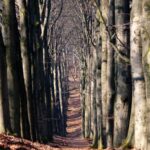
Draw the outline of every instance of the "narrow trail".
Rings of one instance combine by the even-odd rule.
[[[67,130],[67,135],[66,137],[54,136],[53,146],[64,150],[67,149],[81,150],[85,149],[86,150],[90,149],[90,141],[87,140],[82,137],[81,130],[82,121],[81,118],[81,108],[80,101],[79,84],[79,80],[77,79],[72,78],[74,77],[69,77],[69,98],[67,102],[67,115],[67,125],[66,132]]]

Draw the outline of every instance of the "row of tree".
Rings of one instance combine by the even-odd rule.
[[[62,79],[66,81],[67,75],[66,62],[62,61],[66,58],[66,51],[59,52],[59,42],[62,38],[58,38],[60,33],[56,24],[62,10],[63,4],[62,0],[56,2],[49,0],[2,0],[0,3],[0,65],[0,133],[6,133],[15,135],[29,139],[44,142],[49,141],[54,133],[65,135],[64,107],[64,100],[67,95],[67,88],[66,82],[62,82]],[[57,6],[57,11],[53,12],[52,10],[56,8]]]
[[[82,25],[84,46],[78,51],[81,55],[80,59],[81,75],[81,84],[82,118],[83,118],[82,125],[82,129],[84,137],[93,139],[93,146],[101,148],[108,147],[117,147],[121,146],[123,147],[134,146],[139,149],[144,150],[148,150],[150,144],[149,140],[150,130],[150,119],[149,115],[150,107],[149,103],[150,103],[150,57],[149,49],[150,43],[150,32],[149,28],[150,14],[150,0],[82,0],[77,2],[80,9],[80,13]]]
[[[64,113],[65,99],[67,98],[68,86],[65,81],[68,81],[68,56],[79,60],[80,72],[80,85],[82,113],[82,131],[84,138],[93,138],[93,146],[101,148],[108,147],[121,147],[133,146],[142,150],[148,150],[150,146],[149,138],[150,132],[150,97],[149,93],[150,87],[150,31],[149,27],[150,15],[150,0],[77,0],[73,1],[67,0],[2,0],[0,3],[0,133],[6,132],[26,138],[43,142],[51,139],[54,133],[65,135],[65,118]],[[69,51],[74,53],[73,57],[69,53]]]

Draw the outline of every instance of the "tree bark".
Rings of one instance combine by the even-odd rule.
[[[3,93],[3,87],[2,89],[3,83],[2,85],[3,81],[1,80],[3,80],[2,76],[3,78],[3,70],[2,69],[4,68],[4,64],[3,60],[5,60],[2,58],[6,57],[4,55],[5,48],[4,47],[1,31],[1,26],[0,28],[0,133],[4,133],[5,131],[5,126],[4,121],[5,117],[4,119],[3,104],[3,98],[4,100]]]
[[[131,28],[131,40],[130,38],[131,46],[131,61],[132,77],[134,90],[133,93],[134,97],[135,115],[135,148],[143,150],[147,150],[147,135],[146,116],[146,101],[145,82],[143,70],[142,61],[142,49],[141,26],[142,20],[140,16],[141,16],[142,12],[142,1],[134,0],[133,0],[132,4],[133,8],[132,6]]]
[[[98,135],[97,131],[98,133],[97,126],[97,109],[96,105],[97,107],[96,102],[96,89],[97,89],[96,85],[97,87],[96,80],[97,82],[96,78],[95,73],[96,75],[97,67],[97,53],[95,48],[93,48],[93,50],[92,54],[93,52],[92,56],[93,54],[92,58],[93,56],[91,70],[92,70],[92,74],[91,77],[92,75],[91,82],[92,82],[91,89],[92,87],[91,92],[91,105],[92,105],[91,109],[91,113],[92,117],[91,124],[94,124],[92,125],[93,129],[93,147],[97,147],[98,145]]]
[[[86,71],[85,86],[85,138],[90,138],[90,135],[91,131],[90,133],[91,125],[91,97],[90,99],[91,88],[90,79],[91,81],[90,76],[90,68],[89,70],[90,62],[90,58],[89,54],[86,55],[88,55],[86,59],[87,67]]]
[[[114,0],[110,0],[109,3],[108,21],[108,23],[109,29],[108,27],[109,33],[110,35],[107,33],[108,38],[107,45],[107,79],[108,77],[107,82],[107,114],[106,129],[107,141],[107,145],[108,147],[112,147],[113,145],[113,131],[114,115],[113,110],[114,112],[114,101],[115,91],[114,70],[115,66],[114,61],[114,50],[111,46],[110,43],[114,43],[115,45],[115,41],[114,38],[110,39],[109,36],[110,36],[112,37],[114,34],[115,33],[114,28],[115,21],[114,6]]]
[[[11,1],[7,0],[3,2],[4,6],[3,14],[4,20],[4,33],[3,35],[4,39],[4,43],[6,47],[7,68],[7,72],[8,90],[9,105],[10,113],[10,120],[11,124],[12,132],[18,135],[22,134],[20,132],[20,106],[19,91],[18,86],[17,88],[16,84],[18,80],[17,75],[16,75],[18,70],[17,70],[16,66],[18,65],[17,59],[18,61],[18,52],[15,56],[16,48],[16,41],[15,41],[13,36],[14,34],[14,29],[16,26],[14,28],[14,23],[13,22],[16,14],[14,14],[14,1]]]
[[[105,26],[105,24],[107,21],[108,14],[107,16],[108,10],[108,2],[109,4],[108,0],[102,0],[101,3],[101,9],[102,15],[104,20],[103,21],[101,17],[102,23],[100,26],[101,30],[102,45],[101,62],[101,92],[102,108],[102,117],[103,115],[102,121],[102,125],[103,141],[103,147],[106,147],[106,128],[107,112],[107,32]]]
[[[119,56],[116,56],[115,64],[116,84],[116,93],[114,111],[114,146],[118,146],[122,144],[124,139],[126,138],[129,125],[130,112],[131,98],[132,100],[131,91],[131,83],[130,66],[127,62],[123,61]],[[115,3],[115,24],[117,28],[116,29],[116,45],[119,50],[119,53],[128,57],[129,58],[130,49],[129,46],[130,45],[129,38],[129,26],[125,24],[129,23],[129,0],[123,1],[125,0],[116,0]]]
[[[146,104],[147,108],[146,117],[147,121],[146,119],[147,127],[147,138],[148,142],[147,149],[150,149],[150,141],[149,143],[150,135],[150,128],[149,123],[150,125],[150,91],[149,93],[150,87],[150,32],[149,25],[150,17],[150,13],[149,9],[150,4],[149,0],[143,0],[142,5],[142,14],[143,12],[142,17],[143,19],[142,20],[143,24],[142,22],[142,27],[141,31],[142,30],[141,34],[142,38],[142,48],[143,68],[145,81],[146,89],[146,101],[147,99]]]

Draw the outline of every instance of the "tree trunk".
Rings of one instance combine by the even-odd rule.
[[[141,16],[142,12],[142,1],[134,0],[133,1],[132,6],[131,28],[131,40],[130,38],[131,46],[131,63],[132,75],[134,91],[133,92],[134,99],[135,113],[135,148],[143,150],[147,150],[147,136],[146,117],[146,100],[145,83],[143,71],[142,60],[142,44],[141,39],[142,41],[141,34],[141,25],[142,20],[140,16]]]
[[[91,109],[91,113],[92,117],[91,124],[94,124],[92,125],[93,129],[93,147],[97,147],[98,145],[98,135],[97,131],[98,133],[97,126],[97,109],[96,105],[97,107],[96,102],[96,91],[97,87],[95,86],[97,86],[96,81],[96,76],[95,76],[97,69],[97,55],[96,55],[97,53],[95,48],[93,48],[93,56],[91,70],[92,68],[92,76],[91,80],[92,84],[91,89],[92,87],[91,92],[91,97],[92,95],[91,100],[91,105],[92,105]]]
[[[2,23],[3,22],[0,22],[1,23],[0,26],[0,52],[1,50],[0,54],[0,58],[1,56],[0,61],[0,91],[1,107],[1,120],[2,118],[1,122],[3,126],[4,124],[5,132],[10,133],[12,132],[11,128],[10,119],[9,104],[8,97],[8,90],[7,73],[6,56],[6,46],[5,48],[2,32],[2,30],[4,27]],[[2,16],[0,16],[1,21],[2,21],[3,20]],[[1,10],[3,9],[1,8],[0,8]],[[0,4],[2,4],[1,2]],[[1,13],[0,15],[2,15]]]
[[[85,93],[86,79],[86,70],[87,68],[84,56],[83,57],[83,53],[82,55],[80,67],[81,66],[80,70],[81,68],[80,77],[81,75],[80,82],[80,93],[81,105],[81,109],[82,123],[82,133],[85,138]]]
[[[58,81],[59,95],[60,110],[61,115],[60,113],[61,119],[61,132],[63,136],[65,136],[65,132],[64,117],[64,104],[62,94],[62,81],[61,83],[62,79],[61,76],[61,72],[60,68],[61,70],[60,65],[59,63],[57,67],[58,75]]]
[[[5,18],[4,21],[4,33],[3,35],[4,39],[4,43],[6,47],[7,68],[7,72],[8,88],[9,107],[10,111],[10,119],[12,130],[12,132],[18,135],[22,134],[19,132],[21,131],[20,126],[20,104],[19,91],[18,86],[15,85],[18,84],[17,72],[18,67],[17,69],[18,62],[17,61],[18,57],[18,53],[14,53],[16,52],[16,39],[12,36],[14,36],[14,28],[17,28],[15,27],[13,22],[15,19],[14,5],[14,1],[7,0],[3,2],[5,3],[4,4],[3,17]]]
[[[85,85],[85,90],[86,88],[85,93],[85,138],[90,138],[91,121],[91,97],[90,99],[91,88],[90,79],[91,81],[90,76],[90,68],[89,70],[90,62],[90,58],[89,53],[86,60],[87,66],[86,72]]]
[[[146,93],[146,97],[147,101],[146,102],[147,110],[146,114],[147,112],[147,134],[148,138],[147,136],[148,144],[147,149],[150,149],[150,140],[149,142],[150,136],[150,91],[149,93],[150,89],[150,31],[149,27],[150,17],[150,13],[149,9],[150,11],[149,5],[150,7],[150,1],[148,0],[143,0],[142,6],[143,12],[142,19],[143,17],[142,23],[143,21],[142,26],[142,33],[141,31],[142,37],[142,49],[143,47],[142,52],[143,64],[144,78],[145,76]]]
[[[3,93],[3,87],[2,89],[3,83],[2,85],[3,81],[1,80],[3,80],[2,75],[3,77],[3,70],[2,69],[4,68],[4,64],[3,60],[5,60],[2,58],[6,57],[4,55],[5,48],[4,47],[1,31],[1,26],[0,28],[0,133],[4,133],[5,131],[5,126],[4,121],[5,117],[4,119],[3,104],[3,98],[4,100]]]
[[[129,125],[130,110],[131,100],[131,83],[130,66],[128,63],[123,60],[118,56],[116,56],[116,64],[115,68],[116,80],[116,94],[114,110],[114,146],[120,146],[126,138]],[[129,0],[123,1],[125,0],[116,0],[115,3],[115,22],[117,27],[116,32],[116,45],[119,50],[119,53],[128,57],[129,58],[130,49],[129,46],[130,45],[129,40],[129,26],[125,24],[128,23],[129,23]]]
[[[30,61],[29,51],[28,42],[29,34],[27,32],[28,28],[27,11],[27,6],[25,1],[21,0],[16,0],[16,6],[18,13],[19,16],[17,22],[18,20],[18,26],[20,37],[20,44],[21,50],[22,64],[24,80],[25,88],[27,96],[27,110],[29,118],[29,121],[31,128],[30,134],[34,132],[33,131],[32,124],[33,124],[32,119],[32,114],[31,107],[33,106],[30,106],[31,102],[29,101],[32,101],[31,96],[32,89],[30,85],[31,85],[31,73],[30,68],[31,70]]]
[[[107,16],[108,10],[108,0],[102,0],[101,3],[101,7],[102,15],[104,19],[105,20],[102,20],[106,22],[102,22],[101,27],[100,25],[101,29],[102,46],[102,51],[101,56],[102,54],[101,61],[101,92],[102,108],[102,117],[103,115],[102,121],[102,125],[103,141],[103,147],[106,147],[106,127],[107,111],[107,32],[105,26],[105,24],[107,21],[108,14]]]
[[[107,141],[107,145],[108,147],[112,147],[113,145],[113,129],[114,117],[113,115],[114,105],[115,87],[114,74],[115,76],[114,71],[115,66],[114,61],[114,50],[111,46],[110,43],[114,43],[115,45],[115,41],[114,38],[112,39],[111,40],[109,36],[113,37],[112,36],[114,35],[114,28],[113,26],[115,22],[114,9],[114,0],[110,0],[109,3],[108,21],[109,28],[109,32],[110,36],[107,32],[108,39],[107,44],[107,78],[108,76],[107,83],[107,116],[106,127]]]

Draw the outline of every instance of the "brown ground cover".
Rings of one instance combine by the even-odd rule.
[[[78,81],[73,78],[69,78],[69,85],[70,95],[68,100],[67,101],[67,115],[66,113],[67,117],[67,136],[65,137],[63,137],[55,135],[54,138],[53,142],[52,142],[47,145],[41,144],[37,142],[31,142],[31,141],[15,137],[16,136],[12,136],[1,134],[0,137],[0,150],[4,149],[17,150],[61,150],[70,150],[74,149],[78,150],[82,149],[83,150],[85,149],[86,150],[90,149],[90,143],[89,141],[82,138],[81,133],[81,114],[80,99],[80,95],[78,85]]]

